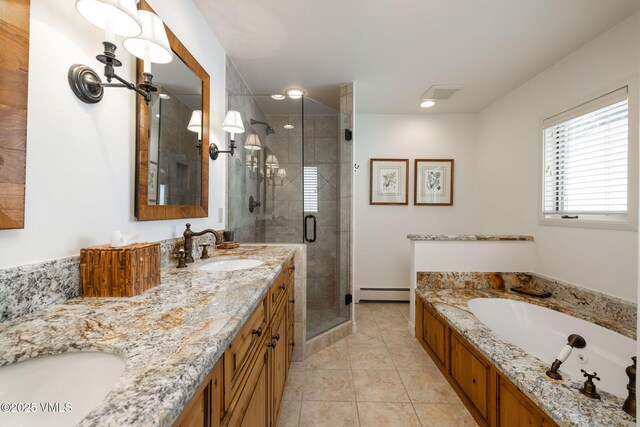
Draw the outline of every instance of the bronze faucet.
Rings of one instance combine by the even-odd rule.
[[[629,382],[627,386],[628,392],[628,396],[623,405],[623,410],[634,417],[636,417],[636,356],[632,357],[633,364],[626,368],[626,373],[629,378]]]
[[[193,232],[190,228],[192,224],[188,223],[186,225],[186,229],[183,233],[185,247],[186,259],[186,263],[193,263],[194,259],[192,253],[193,248],[193,244],[192,240],[194,236],[201,236],[205,234],[210,233],[214,235],[216,244],[222,241],[220,234],[216,231],[212,229],[208,229],[198,232]]]
[[[558,380],[562,380],[562,376],[558,371],[562,363],[566,361],[569,356],[574,348],[582,349],[586,347],[586,342],[584,338],[579,335],[575,334],[570,334],[567,340],[567,343],[560,352],[555,360],[552,364],[550,369],[546,371],[546,375],[554,379]]]
[[[593,381],[594,379],[600,381],[600,378],[598,377],[596,372],[588,371],[581,369],[581,371],[587,379],[582,388],[578,390],[583,394],[591,398],[596,399],[600,399],[601,397],[599,393],[597,393],[596,387]]]

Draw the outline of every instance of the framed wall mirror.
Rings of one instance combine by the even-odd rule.
[[[136,215],[139,221],[204,217],[208,217],[208,169],[210,76],[169,29],[165,27],[171,48],[174,54],[173,61],[167,64],[152,64],[153,84],[158,90],[154,93],[151,101],[148,105],[142,97],[137,97],[137,128]],[[137,60],[137,81],[142,81],[144,68],[143,61]],[[140,4],[140,9],[153,11],[144,0]]]

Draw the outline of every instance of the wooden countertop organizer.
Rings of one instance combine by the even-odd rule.
[[[113,247],[109,244],[81,249],[80,256],[81,282],[81,293],[83,297],[132,297],[154,287],[160,283],[161,279],[160,271],[161,251],[159,242],[153,243],[141,243],[120,247]]]

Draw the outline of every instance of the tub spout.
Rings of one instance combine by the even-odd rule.
[[[573,348],[583,348],[586,346],[586,342],[584,338],[579,335],[575,334],[571,334],[568,338],[567,343],[560,352],[551,366],[549,370],[546,371],[546,375],[552,378],[560,381],[562,377],[558,371],[562,363],[566,361],[572,352]]]

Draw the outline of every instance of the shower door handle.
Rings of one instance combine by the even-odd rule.
[[[312,243],[316,241],[317,233],[317,220],[315,215],[306,215],[304,221],[304,240],[309,243]],[[308,222],[309,218],[313,220],[313,237],[311,240],[308,236]]]

